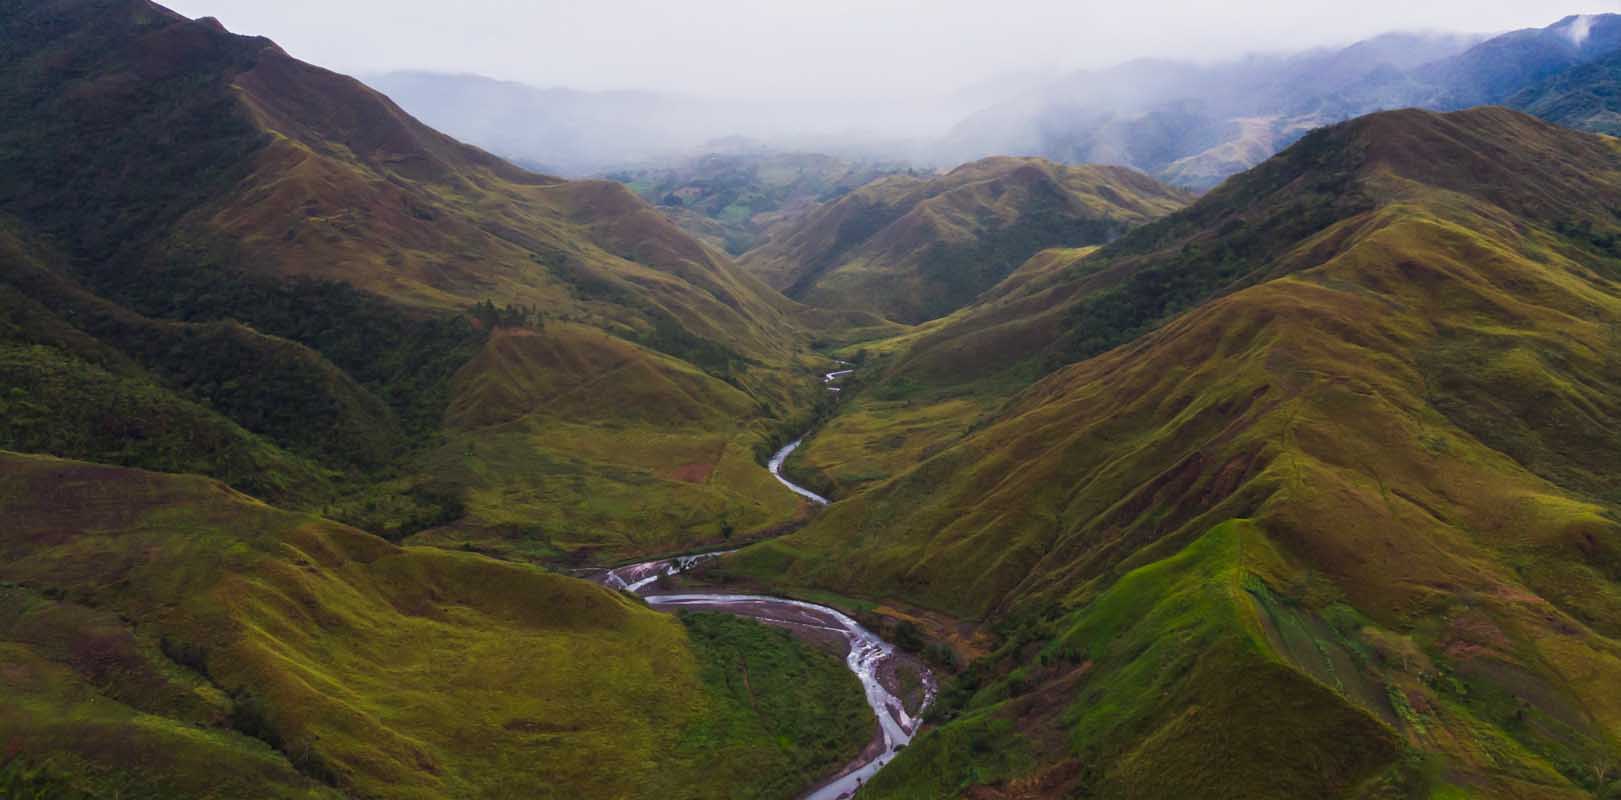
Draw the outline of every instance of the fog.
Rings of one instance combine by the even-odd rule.
[[[406,69],[474,73],[541,86],[591,90],[628,89],[730,96],[888,96],[905,93],[938,93],[1020,72],[1095,68],[1143,56],[1211,60],[1251,51],[1277,51],[1346,43],[1393,30],[1498,31],[1549,24],[1569,14],[1621,9],[1621,2],[1534,0],[1287,0],[1193,0],[1146,2],[1123,0],[672,0],[435,0],[174,0],[166,4],[189,16],[217,16],[232,30],[270,36],[299,58],[343,71],[367,74]]]
[[[232,31],[268,36],[301,59],[361,77],[437,128],[537,168],[572,176],[728,147],[769,147],[942,165],[997,152],[1121,163],[1153,171],[1226,142],[1265,155],[1309,126],[1392,105],[1425,105],[1432,97],[1351,79],[1457,54],[1493,33],[1552,24],[1571,15],[1621,11],[1618,0],[1422,0],[1189,0],[1150,2],[1123,0],[567,0],[439,0],[168,0],[183,15],[217,17]],[[1190,186],[1211,181],[1254,159],[1179,167]],[[1349,61],[1331,57],[1339,48],[1392,31],[1423,35],[1387,38]],[[1360,100],[1340,108],[1323,97],[1342,88],[1356,90]],[[1563,32],[1580,47],[1592,31],[1580,17]],[[1278,120],[1266,131],[1242,121],[1256,115]],[[1145,135],[1160,143],[1153,153],[1141,152]]]

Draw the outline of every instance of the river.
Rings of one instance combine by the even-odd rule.
[[[732,551],[681,556],[625,566],[603,573],[599,580],[606,585],[643,596],[650,605],[662,608],[698,608],[743,616],[788,629],[837,635],[847,646],[846,664],[859,680],[880,727],[871,746],[835,778],[805,793],[802,800],[834,800],[849,797],[911,741],[921,722],[920,715],[934,697],[936,682],[924,666],[914,660],[923,688],[923,700],[912,713],[900,697],[895,667],[904,657],[891,645],[845,614],[831,607],[791,599],[756,595],[705,592],[659,593],[656,587],[660,577],[682,574]],[[828,500],[782,476],[783,462],[803,443],[803,436],[779,450],[767,464],[772,474],[788,489],[818,505],[828,505]],[[830,385],[854,370],[842,370],[827,374],[823,381]]]

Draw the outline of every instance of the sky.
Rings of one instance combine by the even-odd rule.
[[[1573,13],[1621,12],[1620,0],[1451,0],[859,0],[272,0],[158,0],[184,15],[217,17],[234,32],[269,36],[298,58],[347,73],[363,75],[405,69],[473,73],[539,85],[591,90],[636,89],[731,97],[875,97],[948,91],[1017,74],[1106,66],[1142,56],[1212,61],[1248,52],[1272,52],[1341,44],[1391,30],[1439,30],[1483,33],[1544,26]]]

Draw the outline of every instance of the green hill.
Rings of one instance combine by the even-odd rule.
[[[8,742],[0,777],[14,759],[44,772],[29,779],[44,797],[375,797],[406,798],[556,796],[788,798],[856,753],[870,736],[872,718],[842,661],[754,623],[701,617],[684,621],[592,584],[474,555],[431,548],[405,548],[317,517],[280,511],[208,480],[0,452],[0,635],[0,741]]]
[[[1612,209],[1621,206],[1621,149],[1610,139],[1572,132],[1499,108],[1441,115],[1415,111],[1376,115],[1319,132],[1180,213],[950,319],[900,350],[878,393],[961,370],[957,386],[1020,361],[1051,372],[921,462],[837,504],[802,532],[742,552],[725,570],[786,585],[903,601],[996,625],[1004,646],[959,677],[941,712],[950,722],[916,742],[868,791],[874,797],[1018,796],[1019,786],[1105,797],[1584,797],[1614,792],[1621,616],[1614,552],[1621,533],[1617,328],[1621,328],[1621,261]]]
[[[564,181],[526,172],[427,128],[359,82],[292,59],[267,39],[232,35],[211,20],[191,21],[143,0],[14,1],[0,14],[0,285],[34,312],[5,330],[7,402],[66,411],[0,430],[0,446],[147,468],[206,473],[272,500],[323,513],[396,537],[460,521],[455,539],[547,558],[606,546],[660,554],[696,541],[721,541],[722,517],[750,529],[786,523],[798,513],[747,454],[808,411],[819,393],[797,317],[804,312],[685,233],[617,183]],[[641,432],[687,443],[640,452],[627,463],[465,418],[488,395],[467,392],[504,331],[539,332],[549,325],[601,334],[547,337],[557,346],[587,348],[564,358],[591,363],[600,344],[702,381],[650,381],[606,403],[579,403],[547,418],[595,442],[611,441],[619,422],[602,417],[603,407],[638,421]],[[499,369],[516,382],[573,380],[579,392],[604,376],[593,369],[515,376],[548,365],[517,359]],[[706,403],[720,395],[729,415],[675,420],[663,409]],[[611,510],[589,507],[581,492],[553,492],[559,482],[584,481],[615,501]],[[677,508],[678,522],[649,537],[643,508]],[[668,479],[695,463],[713,463],[700,480]]]
[[[1107,167],[1067,167],[1036,159],[994,158],[963,166],[939,178],[897,176],[878,180],[801,219],[773,230],[767,242],[744,256],[741,264],[793,298],[814,306],[875,312],[900,323],[913,324],[939,317],[968,304],[1040,250],[1056,245],[1079,246],[1106,243],[1129,229],[1182,207],[1191,197],[1128,169]]]

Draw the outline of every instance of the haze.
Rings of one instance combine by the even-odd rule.
[[[1621,1],[1562,4],[1541,0],[1365,0],[1352,4],[1337,0],[1188,0],[1158,3],[1087,0],[831,0],[784,2],[753,0],[598,0],[591,2],[472,0],[450,3],[413,0],[174,0],[167,4],[188,16],[216,16],[234,31],[270,36],[296,56],[340,71],[364,74],[406,69],[474,73],[537,85],[593,90],[636,89],[731,97],[873,97],[942,93],[1020,72],[1049,72],[1103,66],[1143,56],[1207,60],[1261,52],[1341,44],[1390,30],[1497,31],[1548,24],[1567,14],[1621,10]]]

